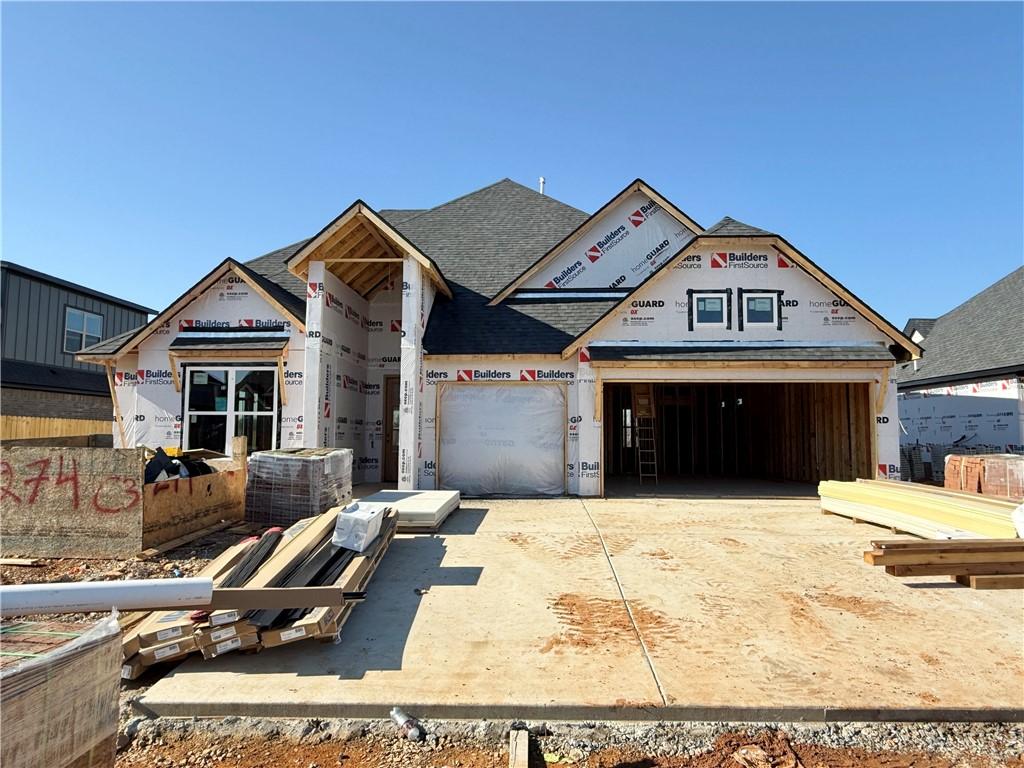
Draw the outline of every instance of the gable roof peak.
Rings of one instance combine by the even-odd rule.
[[[729,236],[774,236],[777,234],[745,223],[728,216],[724,216],[721,220],[704,231],[704,235]]]

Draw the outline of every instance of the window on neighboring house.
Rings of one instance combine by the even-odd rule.
[[[745,294],[744,298],[744,322],[749,325],[770,325],[775,326],[777,322],[777,294]]]
[[[66,310],[64,336],[64,351],[70,353],[76,353],[87,347],[98,343],[102,340],[103,328],[103,319],[102,315],[67,306]]]
[[[696,307],[695,318],[696,325],[707,325],[722,326],[726,325],[726,295],[695,294],[694,299]]]

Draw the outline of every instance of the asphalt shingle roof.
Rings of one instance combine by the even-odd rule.
[[[926,337],[930,333],[936,322],[936,318],[910,318],[905,325],[902,332],[909,337],[916,330]]]
[[[585,213],[506,178],[486,187],[430,209],[382,209],[377,213],[435,262],[454,293],[452,301],[438,294],[429,320],[424,345],[427,352],[439,354],[474,354],[504,352],[537,353],[560,352],[572,339],[608,310],[615,302],[536,302],[488,307],[488,302],[513,276],[522,272],[589,217]],[[287,260],[308,241],[304,240],[247,262],[245,266],[279,286],[296,302],[305,303],[305,285],[287,270]]]
[[[558,353],[611,306],[609,302],[578,303],[564,300],[487,306],[489,301],[506,285],[511,276],[521,273],[589,217],[585,213],[506,178],[482,189],[394,224],[404,236],[435,261],[453,291],[453,301],[438,295],[433,307],[424,340],[425,352],[439,354],[534,353]]]
[[[735,236],[741,237],[746,236],[774,236],[774,233],[744,223],[727,216],[706,230],[703,234],[709,236],[716,236],[720,237]]]
[[[90,354],[109,354],[117,351],[122,346],[139,332],[145,325],[139,327],[108,338],[98,343],[81,350],[81,353]]]
[[[951,378],[962,378],[968,374],[1016,368],[1024,372],[1024,267],[1021,267],[954,309],[938,318],[922,343],[924,352],[915,372],[913,363],[897,367],[897,382],[903,389],[914,383],[936,382]]]
[[[276,287],[270,293],[305,322],[306,287],[303,281],[288,271],[287,266],[288,259],[307,243],[306,239],[268,253],[246,262],[242,266],[250,275],[254,274]],[[269,290],[265,282],[259,283]]]
[[[109,396],[109,387],[105,373],[101,372],[47,365],[25,361],[5,359],[0,362],[0,378],[4,387]]]

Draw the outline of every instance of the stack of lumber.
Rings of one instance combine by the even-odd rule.
[[[1013,454],[994,454],[964,455],[952,454],[945,457],[945,488],[1002,497],[1024,497],[1024,456]]]
[[[397,525],[397,511],[387,509],[379,535],[360,553],[331,543],[337,519],[341,507],[301,521],[284,531],[273,529],[232,546],[213,561],[198,575],[211,577],[218,605],[211,611],[153,611],[136,620],[124,631],[122,679],[136,679],[147,667],[159,662],[178,660],[199,652],[206,660],[239,650],[255,651],[310,638],[335,640],[355,603],[365,600],[367,585],[393,539]],[[318,604],[328,586],[331,598],[328,605]],[[312,607],[300,608],[280,606],[308,605]]]
[[[1024,539],[965,539],[953,541],[894,540],[871,541],[872,549],[864,553],[865,563],[884,566],[887,574],[898,577],[948,575],[958,582],[976,589],[1024,588]]]
[[[1008,539],[1017,538],[1016,528],[1010,516],[1020,503],[1010,499],[991,498],[969,493],[898,481],[858,480],[854,482],[822,481],[818,488],[823,512],[848,517],[858,522],[868,522],[929,539],[972,539],[985,538]]]
[[[93,625],[48,622],[4,621],[0,627],[0,727],[0,763],[6,768],[35,768],[40,765],[61,768],[114,768],[119,706],[118,680],[120,629],[114,616]]]

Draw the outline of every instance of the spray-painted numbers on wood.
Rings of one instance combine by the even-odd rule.
[[[97,475],[80,473],[78,459],[56,450],[53,455],[47,455],[30,461],[13,463],[5,459],[0,462],[0,501],[20,506],[57,505],[67,511],[79,511],[83,508],[104,514],[117,514],[137,508],[141,501],[139,478],[114,474]]]

